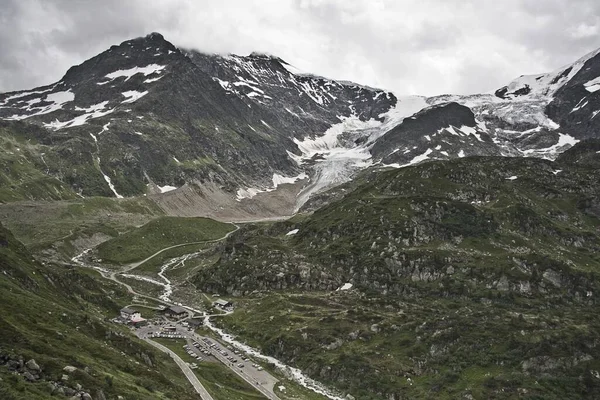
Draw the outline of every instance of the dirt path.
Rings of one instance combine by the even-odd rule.
[[[193,242],[183,243],[164,248],[158,251],[145,259],[141,261],[129,264],[126,267],[123,271],[120,271],[120,273],[127,272],[136,268],[158,255],[164,252],[175,248],[198,244],[203,244],[214,243],[222,241],[226,239],[231,235],[239,230],[240,226],[235,223],[231,223],[235,226],[235,229],[227,233],[227,234],[220,238],[210,240]]]

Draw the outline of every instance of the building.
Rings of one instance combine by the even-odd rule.
[[[126,321],[130,321],[134,319],[138,319],[142,317],[140,312],[135,310],[128,307],[125,307],[120,310],[120,318]]]
[[[203,319],[199,318],[192,318],[187,321],[190,328],[192,329],[196,329],[203,325]]]
[[[186,316],[187,316],[188,313],[186,309],[180,306],[171,306],[166,309],[165,311],[165,315],[169,317],[176,318],[180,318]]]
[[[222,299],[218,299],[212,304],[216,307],[223,309],[231,309],[233,308],[233,304],[230,302],[226,300]]]

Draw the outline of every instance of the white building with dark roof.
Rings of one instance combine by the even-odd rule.
[[[124,320],[128,321],[141,318],[141,313],[138,311],[128,307],[125,307],[120,310],[120,317]]]
[[[222,299],[217,299],[213,304],[213,305],[222,309],[229,309],[233,308],[233,304],[229,301]]]

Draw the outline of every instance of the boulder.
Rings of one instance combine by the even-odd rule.
[[[33,382],[37,380],[37,378],[32,374],[28,371],[26,371],[23,375],[25,379],[31,382]]]
[[[88,393],[84,393],[81,395],[81,399],[84,400],[93,400],[92,396]]]
[[[510,288],[509,281],[507,277],[508,276],[502,275],[496,286],[499,291],[508,291]]]
[[[57,391],[58,385],[56,382],[53,382],[51,381],[47,383],[47,386],[51,394]]]
[[[68,373],[76,372],[77,368],[73,366],[66,366],[63,368],[63,372],[64,371]]]
[[[17,370],[19,367],[19,362],[15,360],[9,360],[7,364],[8,369],[11,371]]]
[[[36,371],[41,371],[41,369],[34,359],[29,359],[31,360],[27,361],[26,366],[29,370]]]

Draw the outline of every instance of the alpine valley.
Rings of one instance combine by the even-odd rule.
[[[119,44],[71,69],[56,84],[0,95],[0,396],[4,399],[242,399],[595,399],[600,398],[600,254],[600,49],[550,73],[520,77],[490,93],[470,95],[409,96],[305,73],[274,55],[252,53],[248,56],[207,54],[174,46],[157,32]],[[194,367],[181,348],[185,340],[149,339],[147,330],[114,322],[124,306],[138,310],[152,324],[165,319],[162,309],[179,306],[188,311],[177,330],[194,318],[203,321],[195,332],[249,357],[277,382],[265,389],[225,362],[200,360],[194,371],[175,363],[156,346],[166,346]],[[209,394],[203,396],[186,371],[195,376]],[[219,311],[217,299],[234,307]]]

